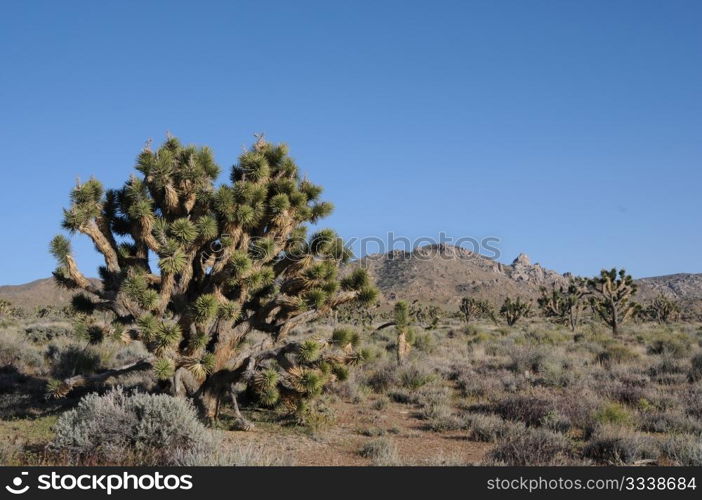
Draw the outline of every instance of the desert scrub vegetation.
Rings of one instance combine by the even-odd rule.
[[[300,348],[288,354],[295,363],[317,363],[318,369],[300,373],[299,388],[314,396],[287,408],[280,374],[274,363],[238,392],[239,414],[272,432],[298,432],[319,441],[337,425],[337,409],[341,401],[380,417],[391,411],[401,411],[415,421],[415,431],[436,439],[445,434],[489,446],[483,463],[545,465],[545,464],[693,464],[700,458],[698,444],[702,438],[701,331],[697,323],[630,322],[620,325],[615,339],[609,326],[593,318],[582,318],[574,332],[567,323],[529,316],[511,327],[474,317],[467,326],[464,318],[445,316],[428,330],[412,314],[408,314],[406,337],[408,347],[400,365],[397,360],[397,335],[395,324],[378,331],[377,324],[396,319],[392,310],[378,313],[368,327],[321,319],[290,332],[290,339]],[[76,389],[67,398],[55,399],[45,395],[46,382],[82,372],[99,375],[149,355],[139,339],[127,342],[109,335],[97,342],[73,317],[12,319],[0,330],[0,355],[7,365],[0,377],[5,416],[17,416],[16,407],[41,416],[52,411],[59,416],[48,439],[52,459],[63,463],[109,463],[107,449],[121,450],[110,455],[132,463],[239,464],[282,465],[289,454],[248,446],[208,449],[206,437],[194,448],[183,445],[166,457],[156,451],[138,452],[165,438],[131,439],[126,426],[115,441],[105,440],[101,448],[86,442],[83,450],[68,430],[69,417],[85,423],[91,420],[82,412],[80,399],[88,390],[100,390],[99,394],[88,394],[82,401],[96,403],[111,386],[124,385],[121,397],[126,403],[114,406],[123,419],[128,398],[146,398],[148,391],[167,392],[169,385],[150,372],[127,372],[81,390]],[[398,445],[408,430],[401,430],[396,435],[383,425],[369,425],[353,432],[369,442],[354,445],[353,454],[373,464],[417,463],[409,457],[398,458]],[[222,421],[212,429],[196,412],[192,428],[213,439],[239,427],[234,405],[224,409]],[[353,369],[324,358],[326,343],[333,351],[354,355]],[[27,463],[24,450],[10,447],[5,453],[13,463]],[[266,333],[253,332],[243,346],[265,341]]]
[[[354,369],[324,384],[319,380],[336,367],[325,364],[303,380],[307,390],[316,396],[288,411],[278,401],[277,370],[262,372],[257,381],[239,394],[240,412],[272,432],[291,432],[295,428],[319,441],[337,425],[336,407],[342,401],[380,416],[398,407],[414,421],[415,431],[430,436],[447,434],[489,446],[483,463],[511,465],[583,464],[602,465],[639,464],[696,464],[702,432],[702,387],[699,375],[700,331],[698,324],[645,322],[621,325],[616,340],[607,326],[586,319],[573,331],[565,324],[533,318],[509,328],[489,320],[473,320],[467,331],[458,318],[444,318],[434,329],[426,330],[410,319],[409,343],[418,336],[429,336],[433,349],[410,348],[401,365],[397,363],[397,333],[390,327],[380,331],[334,322],[316,322],[291,334],[303,351],[293,354],[308,362],[322,355],[322,339],[358,354]],[[92,394],[82,398],[46,399],[43,386],[37,383],[34,403],[19,400],[18,391],[4,391],[5,407],[33,404],[35,413],[47,404],[60,415],[49,445],[54,460],[64,463],[107,463],[111,445],[120,451],[111,455],[129,463],[236,464],[284,465],[292,461],[264,446],[259,453],[248,445],[224,449],[203,447],[171,446],[177,453],[162,457],[155,451],[135,453],[164,438],[134,440],[125,426],[115,441],[107,440],[97,450],[86,440],[84,450],[76,445],[80,437],[67,432],[90,420],[84,413],[78,414],[82,401],[95,405],[106,397]],[[93,367],[82,367],[98,374],[142,357],[146,351],[138,340],[127,344],[109,337],[96,344],[78,332],[56,334],[48,345],[27,336],[25,319],[0,331],[5,346],[1,351],[13,368],[3,375],[6,386],[14,385],[20,372],[31,373],[31,380],[47,381],[56,374],[69,375],[76,351],[83,353]],[[390,432],[390,426],[369,425],[354,433],[370,441],[355,445],[354,454],[373,464],[419,463],[416,458],[398,457],[398,443],[407,431]],[[126,401],[131,397],[144,398],[161,383],[155,377],[131,379],[136,373],[128,373],[97,386],[103,393],[118,383],[138,390],[123,389],[118,414],[124,418]],[[193,429],[215,437],[235,426],[237,415],[231,407],[219,425],[209,429],[188,404]],[[14,463],[22,463],[22,449],[7,450]],[[669,343],[686,346],[687,352],[667,347]],[[262,334],[250,338],[255,343],[266,337]],[[391,312],[380,321],[394,317]]]
[[[543,318],[529,314],[510,325],[467,301],[462,314],[440,314],[434,309],[415,304],[366,310],[344,305],[344,314],[320,317],[292,328],[279,346],[267,351],[272,358],[258,360],[249,380],[220,394],[220,420],[212,421],[198,411],[199,398],[175,398],[177,373],[200,383],[217,372],[208,357],[190,357],[187,366],[177,367],[171,345],[154,358],[153,346],[126,330],[100,328],[90,317],[69,310],[4,316],[0,325],[0,409],[5,418],[43,419],[56,414],[50,435],[43,437],[47,456],[59,463],[136,463],[244,465],[282,465],[294,462],[288,453],[278,453],[265,446],[224,446],[224,435],[253,423],[274,435],[287,434],[321,443],[342,426],[348,404],[374,423],[352,426],[347,455],[378,465],[421,462],[414,457],[397,455],[408,435],[486,447],[482,463],[509,465],[546,465],[699,464],[702,429],[702,330],[699,323],[656,319],[633,312],[618,316],[617,332],[593,310],[589,316],[584,306],[593,304],[581,296],[575,328],[563,310],[568,290],[547,291],[552,311]],[[125,423],[114,437],[97,444],[79,436],[81,426],[134,421],[132,399],[154,407],[154,423],[166,412],[183,417],[179,428],[203,439],[183,438],[168,448],[173,452],[162,456],[156,444],[169,441],[153,429],[138,432]],[[260,345],[270,345],[270,333],[252,329],[238,346],[242,353],[257,352]],[[22,446],[8,446],[0,451],[13,463],[30,463]],[[413,421],[410,426],[383,423],[383,418],[400,414]],[[65,380],[76,377],[83,381],[65,395]],[[120,370],[148,359],[144,370]],[[111,418],[91,418],[108,406]],[[368,285],[365,276],[354,274],[340,279],[359,280]],[[617,271],[612,280],[628,280]]]
[[[495,443],[484,463],[512,465],[585,464],[694,463],[696,444],[702,437],[702,405],[695,398],[702,394],[700,384],[700,328],[697,324],[648,322],[619,324],[616,339],[612,334],[612,327],[593,318],[583,319],[573,331],[566,321],[545,321],[535,317],[506,328],[489,321],[472,319],[467,328],[456,322],[466,318],[447,319],[430,333],[436,348],[430,352],[411,351],[401,367],[391,361],[395,345],[391,336],[373,335],[366,337],[366,345],[380,348],[382,356],[359,367],[357,383],[373,393],[387,395],[391,401],[411,406],[426,432],[461,432],[474,441]],[[693,445],[683,446],[677,436],[691,438]]]
[[[92,344],[73,323],[74,318],[66,317],[56,321],[39,320],[35,317],[28,316],[0,329],[0,418],[10,418],[28,416],[34,417],[43,415],[58,408],[74,404],[75,399],[59,400],[52,398],[51,388],[61,385],[58,379],[73,376],[77,373],[96,374],[110,370],[125,363],[130,363],[144,355],[144,348],[137,343],[126,344],[109,339],[99,344]],[[144,390],[152,390],[156,385],[156,381],[149,373],[117,374],[92,387],[99,390],[119,384],[131,388],[138,387]],[[77,391],[76,399],[85,392]]]

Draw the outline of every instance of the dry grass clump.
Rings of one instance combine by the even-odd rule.
[[[702,437],[699,435],[683,435],[676,435],[664,441],[661,447],[666,456],[676,465],[683,466],[691,466],[698,467],[702,466]]]
[[[463,417],[464,425],[470,432],[473,439],[477,441],[486,442],[495,442],[509,435],[523,431],[525,428],[524,424],[520,422],[509,422],[496,415],[476,413],[466,413]]]
[[[630,465],[643,460],[656,460],[660,454],[660,450],[657,441],[653,438],[619,426],[606,425],[598,428],[583,450],[584,456],[602,464],[619,465]]]
[[[561,434],[545,429],[535,429],[531,428],[510,433],[490,451],[485,461],[486,465],[531,466],[566,465],[573,463],[573,445],[571,441]]]
[[[371,459],[372,465],[381,466],[389,466],[398,465],[400,461],[397,449],[393,443],[389,440],[384,438],[379,438],[366,443],[359,449],[358,454],[365,458]]]

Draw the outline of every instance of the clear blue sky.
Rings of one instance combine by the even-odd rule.
[[[168,129],[185,141],[212,146],[226,172],[253,132],[264,131],[269,140],[287,142],[300,165],[313,181],[323,184],[337,212],[325,222],[346,237],[395,233],[413,238],[444,232],[452,236],[499,237],[502,260],[509,261],[522,251],[549,268],[591,275],[602,267],[624,266],[636,276],[702,271],[702,195],[702,1],[591,0],[274,2],[268,1],[140,2],[3,2],[0,7],[0,227],[0,284],[12,284],[48,276],[54,265],[46,244],[59,229],[62,209],[75,179],[95,176],[115,188],[131,173],[135,156],[148,137],[160,140]],[[73,240],[83,272],[94,275],[98,259],[83,236]]]

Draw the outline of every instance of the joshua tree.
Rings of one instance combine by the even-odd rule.
[[[505,320],[509,326],[513,326],[517,321],[523,317],[528,317],[531,311],[531,306],[527,303],[522,301],[520,297],[517,297],[514,301],[508,297],[505,300],[499,312],[500,314]]]
[[[459,311],[462,315],[465,322],[468,323],[477,318],[481,313],[481,309],[479,304],[479,300],[472,297],[462,297],[461,303],[459,307]]]
[[[491,305],[486,301],[470,297],[465,297],[461,299],[461,304],[459,307],[459,311],[463,316],[464,322],[469,323],[475,319],[483,317],[488,317],[494,320],[494,311]]]
[[[590,299],[593,310],[605,323],[611,327],[614,335],[618,334],[620,325],[635,313],[638,306],[631,300],[637,289],[632,278],[624,269],[618,270],[614,268],[608,271],[603,269],[599,276],[588,280],[588,286],[593,295]]]
[[[259,136],[255,144],[241,155],[231,172],[231,184],[214,185],[220,171],[208,147],[185,146],[171,136],[154,152],[148,143],[138,156],[135,169],[142,175],[132,175],[121,189],[105,191],[96,179],[77,184],[71,194],[71,206],[64,211],[64,229],[89,236],[106,263],[99,270],[100,282],[88,279],[79,271],[66,238],[58,235],[50,244],[59,265],[53,275],[59,284],[83,291],[74,297],[73,306],[85,313],[110,310],[115,320],[93,326],[103,334],[143,342],[151,354],[138,362],[121,368],[116,373],[152,368],[160,379],[169,380],[174,394],[192,396],[209,418],[216,418],[222,396],[235,397],[232,387],[245,385],[265,404],[280,400],[291,405],[317,393],[338,367],[358,358],[325,339],[291,342],[286,339],[291,329],[315,319],[342,304],[355,301],[366,304],[374,302],[378,294],[364,270],[356,270],[341,280],[337,274],[339,265],[351,257],[350,251],[332,230],[323,229],[307,237],[307,226],[332,212],[332,204],[319,200],[322,188],[301,177],[285,145],[272,145]],[[80,375],[60,382],[54,391],[63,395],[75,386],[107,378],[115,371],[89,377]],[[265,341],[258,343],[244,342],[253,330],[268,334]],[[152,269],[152,262],[158,262],[158,272]]]
[[[583,299],[587,293],[586,280],[583,278],[572,278],[567,288],[563,287],[556,288],[554,285],[550,291],[544,287],[541,288],[541,295],[538,299],[538,304],[545,316],[553,319],[557,322],[568,325],[573,332],[579,322],[585,305]]]
[[[436,329],[440,320],[442,312],[440,308],[434,305],[424,306],[416,300],[411,304],[409,314],[411,318],[413,318],[416,323],[423,324],[423,328],[430,330]]]
[[[409,311],[408,304],[404,301],[399,301],[395,304],[394,311],[394,324],[397,334],[397,340],[396,353],[398,365],[401,365],[406,357],[410,349],[410,345],[407,338],[409,330]]]
[[[652,302],[649,306],[646,311],[648,317],[660,323],[667,323],[675,320],[679,316],[680,310],[678,303],[670,299],[666,296],[660,293]]]
[[[490,319],[495,325],[499,324],[498,318],[498,314],[495,308],[492,304],[487,301],[480,301],[482,302],[481,306],[482,310],[481,316]]]
[[[4,299],[0,299],[0,317],[9,316],[12,311],[12,304],[8,301]]]

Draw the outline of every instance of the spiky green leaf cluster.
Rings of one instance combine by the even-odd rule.
[[[209,352],[204,354],[201,358],[201,362],[207,374],[211,374],[214,372],[216,363],[216,358],[214,354]]]
[[[140,305],[145,310],[150,310],[154,308],[159,299],[159,296],[157,291],[149,287],[148,277],[142,272],[136,272],[124,280],[122,287],[122,289],[129,299]]]
[[[101,214],[103,197],[104,191],[101,183],[95,179],[91,179],[85,183],[77,185],[72,191],[70,196],[71,202],[71,208],[64,210],[64,214],[63,227],[71,232],[79,231],[83,225],[87,224]]]
[[[175,345],[181,338],[182,333],[180,327],[177,323],[166,321],[160,321],[157,326],[152,341],[155,344],[157,353]]]
[[[350,328],[335,328],[332,333],[332,341],[337,345],[343,348],[349,346],[357,347],[360,342],[360,335],[355,331]]]
[[[78,313],[90,315],[95,311],[96,305],[89,296],[84,293],[78,293],[73,296],[71,300],[71,306],[74,311]]]
[[[319,309],[324,305],[328,298],[327,293],[323,289],[319,288],[313,288],[308,290],[307,290],[303,296],[306,304],[310,307]]]
[[[234,302],[228,301],[218,305],[217,315],[221,319],[228,321],[236,320],[240,314],[240,309],[239,305]]]
[[[193,242],[198,236],[198,230],[196,225],[186,218],[178,218],[171,223],[168,228],[171,237],[175,239],[180,245],[187,245]]]
[[[162,273],[175,275],[184,271],[188,261],[187,256],[183,250],[179,247],[175,247],[169,245],[164,248],[164,253],[159,262],[159,267]]]
[[[252,261],[247,252],[241,250],[237,250],[231,253],[228,263],[230,267],[232,273],[235,277],[239,278],[243,278],[248,274],[252,267]]]
[[[255,382],[256,391],[260,401],[264,406],[271,407],[275,406],[278,402],[280,398],[280,393],[277,387],[280,379],[279,373],[274,368],[268,368],[258,373]]]
[[[319,395],[322,391],[324,387],[325,379],[322,373],[316,370],[305,370],[301,377],[300,381],[302,386],[308,395],[313,396]]]
[[[204,241],[208,241],[212,240],[217,237],[219,233],[219,229],[217,221],[215,217],[210,215],[206,215],[201,217],[196,221],[195,225],[197,232],[198,236]]]
[[[341,283],[343,290],[361,290],[371,285],[369,276],[366,270],[362,268],[358,268],[353,270],[350,274],[343,279]]]
[[[409,307],[406,301],[398,301],[394,307],[394,319],[395,325],[397,329],[406,329],[409,325]]]
[[[269,407],[273,407],[279,402],[280,398],[280,392],[276,387],[258,392],[259,400],[262,405]]]
[[[217,315],[218,309],[218,302],[216,297],[212,294],[205,294],[198,297],[194,302],[192,306],[192,311],[195,322],[203,324],[212,319]]]
[[[334,364],[332,367],[332,371],[333,373],[339,381],[346,381],[349,376],[349,369],[347,366],[339,364]]]
[[[67,258],[71,253],[71,245],[68,239],[61,235],[57,235],[51,240],[50,247],[50,252],[57,260],[61,265],[65,265]]]
[[[319,359],[321,352],[321,345],[314,340],[309,339],[303,342],[300,346],[298,353],[298,359],[300,363],[308,364],[316,361]]]
[[[175,371],[175,367],[173,361],[168,358],[159,358],[154,362],[153,367],[154,374],[158,380],[167,380],[173,377]]]
[[[159,325],[158,321],[154,315],[150,313],[145,313],[137,319],[137,325],[140,331],[141,337],[147,343],[152,341],[156,337]]]
[[[46,398],[51,399],[57,399],[63,397],[65,394],[65,386],[63,382],[59,380],[55,379],[50,379],[46,384],[45,390],[45,394]]]

